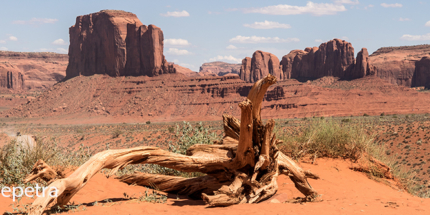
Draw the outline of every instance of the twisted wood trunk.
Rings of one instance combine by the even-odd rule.
[[[113,175],[117,170],[131,164],[155,164],[185,172],[200,172],[208,174],[202,177],[190,178],[140,173],[118,177],[122,182],[146,186],[154,186],[163,191],[184,194],[201,197],[210,206],[225,206],[243,203],[257,203],[273,196],[278,191],[277,178],[281,173],[287,175],[295,184],[296,188],[311,200],[319,194],[308,184],[307,178],[319,179],[316,175],[302,169],[291,159],[278,150],[277,146],[280,142],[273,133],[275,122],[270,119],[265,126],[261,120],[261,105],[265,94],[269,86],[276,83],[276,78],[270,74],[255,83],[246,100],[240,103],[241,113],[241,121],[229,115],[223,115],[225,137],[213,145],[195,145],[189,148],[186,156],[165,151],[155,147],[139,147],[127,149],[109,150],[98,153],[92,157],[67,178],[54,180],[49,186],[47,192],[54,187],[58,189],[58,197],[53,197],[46,195],[35,200],[29,210],[30,215],[42,214],[48,204],[56,200],[56,204],[60,206],[67,204],[74,195],[85,186],[89,179],[103,168],[111,169],[109,176]],[[44,176],[51,172],[46,164],[35,165],[38,169],[33,171],[26,179],[32,180]]]

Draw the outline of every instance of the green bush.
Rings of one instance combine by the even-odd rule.
[[[57,145],[55,141],[51,140],[46,140],[36,139],[36,147],[29,147],[19,144],[14,140],[8,144],[0,148],[0,185],[4,186],[9,185],[23,185],[23,179],[29,174],[32,169],[34,164],[40,159],[41,159],[55,170],[60,173],[66,168],[80,166],[90,158],[92,154],[89,150],[81,145],[78,151],[71,151],[65,148],[62,148]]]
[[[193,145],[198,144],[213,144],[213,140],[219,140],[221,137],[205,128],[201,122],[197,124],[193,127],[189,122],[183,122],[182,125],[176,124],[176,136],[178,140],[177,144],[173,144],[169,143],[168,147],[170,152],[186,155],[187,149]],[[178,176],[185,177],[196,177],[204,175],[204,174],[197,172],[187,173],[164,167],[158,165],[150,164],[145,164],[143,165],[131,165],[127,166],[123,169],[118,171],[117,175],[120,176],[126,174],[131,174],[137,171],[149,173],[154,174],[158,174]]]
[[[364,128],[354,124],[345,125],[334,120],[320,120],[318,121],[314,121],[307,126],[299,135],[281,135],[280,139],[284,141],[284,145],[281,145],[281,149],[285,151],[295,159],[299,159],[306,155],[313,155],[317,157],[348,158],[355,160],[365,151],[368,146],[374,139],[370,136],[366,135]]]
[[[173,126],[171,127],[169,127],[168,130],[170,133],[174,133],[174,129],[175,130]]]
[[[169,150],[175,153],[186,154],[186,150],[193,145],[198,144],[213,144],[213,141],[220,139],[215,133],[209,133],[209,130],[207,128],[203,127],[202,122],[198,123],[194,128],[189,122],[183,122],[182,126],[176,125],[177,129],[176,136],[178,139],[178,144],[175,146],[169,143]]]
[[[396,160],[397,155],[388,150],[383,143],[378,143],[374,141],[373,126],[366,126],[362,122],[344,124],[334,120],[329,120],[325,121],[321,120],[319,121],[314,121],[308,125],[304,130],[294,135],[288,134],[281,135],[279,138],[285,142],[279,146],[280,150],[291,157],[296,160],[300,159],[306,156],[338,158],[350,159],[355,161],[365,155],[364,159],[376,158],[385,164],[390,167],[392,173],[406,188],[412,194],[421,197],[430,198],[430,193],[429,189],[425,189],[419,182],[412,170],[401,167]],[[380,176],[380,171],[376,170],[369,174],[374,178]]]
[[[150,121],[146,121],[146,124],[151,124],[151,122]]]

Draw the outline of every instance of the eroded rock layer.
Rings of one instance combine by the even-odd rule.
[[[101,120],[140,121],[176,121],[189,120],[193,121],[220,120],[220,116],[224,113],[240,116],[240,109],[237,104],[245,99],[253,83],[247,83],[235,76],[209,77],[187,77],[181,74],[164,74],[156,77],[139,76],[126,78],[101,75],[95,75],[91,77],[79,76],[57,84],[35,99],[13,109],[0,112],[0,117],[27,117],[31,118],[50,117],[57,117],[62,120],[78,120],[79,124],[83,120],[94,123],[95,117]],[[366,113],[370,115],[391,114],[422,113],[430,112],[430,94],[402,86],[396,86],[374,76],[347,81],[340,81],[333,77],[327,77],[303,83],[293,79],[282,80],[269,88],[265,97],[262,108],[263,118],[283,118],[325,116],[361,116]]]

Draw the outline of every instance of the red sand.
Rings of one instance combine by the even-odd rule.
[[[237,214],[241,213],[248,214],[313,214],[317,213],[321,215],[338,214],[430,214],[430,199],[420,199],[386,184],[395,184],[391,181],[377,182],[368,178],[365,174],[349,170],[350,163],[342,160],[318,159],[316,165],[301,163],[303,169],[309,169],[320,176],[321,180],[309,180],[310,184],[322,195],[322,201],[318,202],[300,204],[286,203],[269,203],[270,200],[257,204],[250,204],[236,205],[228,207],[212,208],[205,206],[202,201],[188,199],[181,196],[177,199],[176,195],[170,194],[167,203],[139,203],[134,200],[122,200],[104,204],[99,203],[95,206],[86,206],[86,210],[82,211],[82,205],[79,212],[69,212],[75,214],[175,214],[226,214]],[[98,174],[73,198],[71,202],[88,204],[108,199],[123,198],[124,192],[131,196],[144,192],[147,188],[135,186],[129,186],[114,179],[106,179],[102,174]],[[283,201],[282,196],[288,195],[288,199],[303,196],[294,188],[293,184],[287,177],[281,176],[279,180],[278,200]],[[9,205],[13,200],[5,198],[0,201],[0,210],[12,211]]]

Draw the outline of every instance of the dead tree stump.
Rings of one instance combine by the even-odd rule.
[[[277,178],[281,174],[287,175],[294,183],[296,188],[310,200],[314,199],[318,194],[308,183],[307,178],[318,179],[319,177],[309,171],[305,171],[301,168],[290,158],[278,150],[277,146],[281,141],[277,140],[273,130],[275,124],[274,120],[270,120],[264,125],[261,119],[261,105],[265,94],[269,86],[276,83],[276,78],[270,74],[264,78],[256,82],[250,91],[247,99],[239,104],[241,111],[240,121],[232,116],[223,114],[224,129],[225,135],[222,140],[213,145],[195,145],[189,148],[186,156],[165,151],[155,147],[139,147],[127,149],[108,150],[96,154],[67,178],[54,180],[49,186],[47,192],[53,187],[57,187],[58,193],[57,198],[46,195],[35,200],[29,210],[30,215],[42,214],[48,204],[56,200],[56,205],[61,206],[66,205],[70,200],[88,181],[92,177],[103,168],[112,169],[108,176],[113,175],[117,170],[131,164],[155,164],[185,172],[202,172],[208,175],[195,178],[182,178],[182,177],[140,173],[119,177],[120,180],[126,183],[147,186],[155,186],[162,191],[173,192],[195,196],[200,196],[209,206],[226,206],[244,203],[257,203],[273,196],[278,190]],[[49,168],[49,166],[39,165],[37,171],[33,171],[27,178],[34,180],[44,171],[41,167]]]

